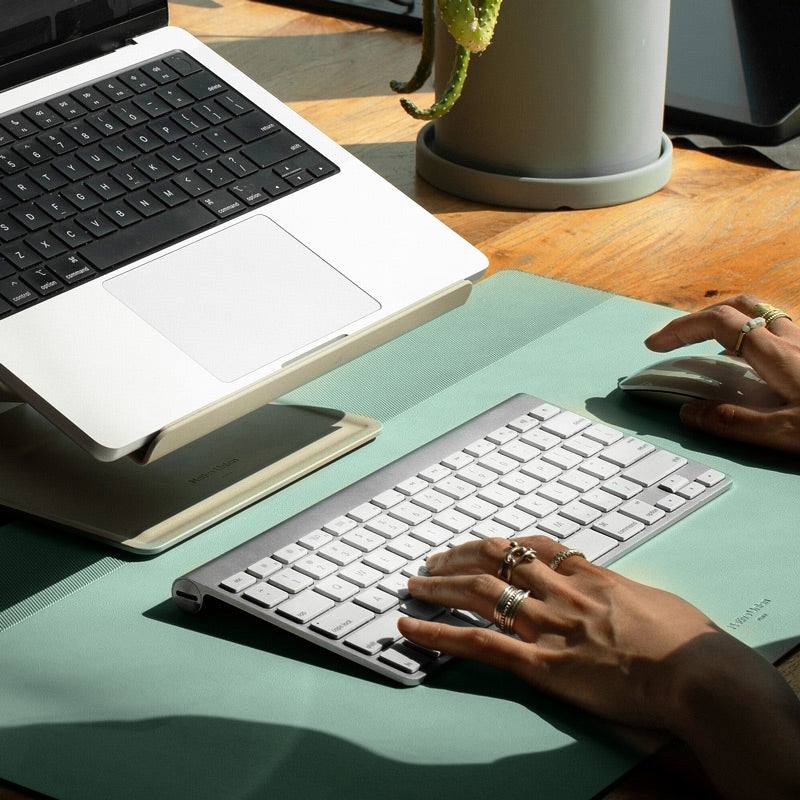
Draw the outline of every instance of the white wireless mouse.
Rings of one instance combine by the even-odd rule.
[[[723,355],[711,356],[683,356],[663,360],[619,381],[618,386],[629,395],[656,402],[681,404],[694,400],[704,400],[723,403],[731,403],[757,408],[780,406],[783,401],[753,370],[744,359]]]

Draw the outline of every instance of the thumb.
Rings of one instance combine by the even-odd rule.
[[[681,421],[688,427],[698,429],[720,437],[795,453],[800,452],[800,419],[796,409],[786,408],[767,411],[762,411],[732,404],[720,404],[698,401],[684,404],[680,410]]]

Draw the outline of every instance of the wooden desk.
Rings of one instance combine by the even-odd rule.
[[[673,178],[664,190],[637,203],[606,209],[541,213],[485,207],[439,192],[414,174],[414,141],[420,124],[403,113],[388,86],[389,78],[408,78],[417,62],[418,37],[246,0],[174,0],[170,5],[172,23],[195,34],[489,256],[490,270],[519,269],[691,311],[746,289],[800,316],[800,174],[771,168],[762,160],[721,158],[690,150],[676,149]],[[706,789],[694,794],[676,779],[676,768],[686,768],[687,758],[677,764],[664,757],[642,764],[601,797],[612,800],[708,797]],[[779,667],[796,690],[800,692],[800,650],[793,652]],[[33,796],[0,787],[0,800],[26,800]]]

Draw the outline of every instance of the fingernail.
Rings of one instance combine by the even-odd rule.
[[[399,625],[401,625],[407,634],[412,634],[420,630],[420,625],[419,621],[410,617],[402,617],[399,621]]]

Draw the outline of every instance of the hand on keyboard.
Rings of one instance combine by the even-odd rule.
[[[723,437],[800,454],[800,328],[784,316],[750,332],[742,343],[741,354],[769,386],[786,400],[786,405],[776,410],[762,411],[731,404],[717,404],[701,401],[687,403],[681,409],[681,419],[686,425]],[[741,327],[752,317],[759,316],[758,299],[749,295],[740,295],[691,314],[676,319],[646,340],[647,347],[657,352],[671,351],[681,346],[715,339],[729,351],[734,351]]]

